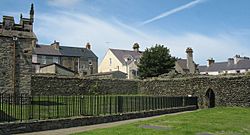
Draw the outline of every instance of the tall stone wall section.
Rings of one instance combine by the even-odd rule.
[[[31,66],[32,57],[32,53],[31,49],[32,43],[35,39],[27,37],[17,36],[16,35],[17,41],[13,41],[13,36],[9,34],[10,32],[5,32],[1,31],[0,34],[0,87],[0,93],[3,94],[13,94],[15,90],[16,94],[30,94],[31,80],[31,72],[32,64]],[[13,32],[11,33],[18,34],[16,33],[21,33],[23,32]],[[25,32],[23,33],[28,33],[29,32]]]
[[[152,95],[156,95],[179,96],[186,96],[190,95],[199,97],[199,106],[202,107],[206,107],[208,102],[206,96],[206,92],[210,89],[214,91],[215,95],[215,105],[218,106],[246,106],[250,107],[250,76],[239,76],[237,77],[203,77],[187,78],[185,79],[181,78],[177,79],[155,80],[141,81],[139,87],[139,93],[143,94]]]
[[[10,43],[11,43],[12,39],[11,38],[1,37],[0,38],[0,92],[2,93],[13,92],[13,84],[14,86],[13,79],[13,71],[10,69],[13,69],[13,56],[10,54],[13,54],[12,48],[13,48]]]
[[[124,95],[131,94],[137,94],[138,88],[138,81],[125,80],[109,79],[93,79],[73,78],[69,78],[53,76],[38,76],[34,75],[36,76],[32,76],[31,87],[32,95],[77,95],[96,94],[94,95],[101,94],[120,94]]]
[[[96,79],[67,78],[62,77],[50,76],[38,76],[36,75],[32,77],[31,87],[32,95],[74,95],[97,94],[120,94],[124,95],[131,94],[156,95],[177,96],[199,96],[199,107],[206,107],[208,100],[206,96],[206,92],[210,89],[215,93],[215,102],[216,106],[246,106],[250,107],[250,76],[223,77],[204,77],[182,78],[171,79],[157,80],[146,80],[142,81],[134,80]]]

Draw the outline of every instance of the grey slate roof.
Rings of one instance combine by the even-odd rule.
[[[207,70],[207,66],[198,66],[198,70],[201,72],[206,72]]]
[[[50,63],[52,64],[43,65],[39,68],[44,68],[49,66],[54,65],[58,67],[63,68],[63,69],[73,73],[77,73],[76,72],[72,70],[61,65],[56,63]]]
[[[85,48],[72,47],[62,46],[59,47],[59,50],[56,50],[53,46],[49,45],[37,45],[37,46],[34,50],[34,54],[43,55],[61,56],[78,57],[84,57],[93,58],[97,58],[97,57],[92,51]]]
[[[179,59],[176,61],[182,69],[188,69],[187,66],[187,59]]]
[[[236,64],[228,64],[228,62],[218,62],[214,63],[208,67],[206,66],[199,66],[199,71],[202,72],[213,72],[220,71],[235,70],[246,69],[250,69],[250,60],[241,60]]]
[[[110,50],[118,59],[121,63],[125,63],[124,57],[128,56],[132,56],[134,60],[135,59],[139,59],[142,55],[143,52],[138,51],[140,52],[130,50],[126,50],[114,49],[110,49]],[[129,64],[133,61],[129,61],[128,64]]]

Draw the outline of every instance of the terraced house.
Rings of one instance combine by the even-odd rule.
[[[55,41],[50,45],[38,44],[36,44],[33,48],[33,53],[32,58],[33,68],[34,72],[39,73],[51,73],[55,72],[56,75],[56,68],[53,69],[55,71],[47,70],[43,70],[41,69],[49,66],[51,67],[52,63],[54,66],[64,70],[66,76],[68,73],[65,72],[74,71],[77,75],[78,73],[82,75],[93,74],[98,72],[98,58],[91,50],[91,45],[87,42],[86,46],[81,48],[77,47],[61,46],[59,42]],[[53,68],[46,68],[48,69],[52,69]]]
[[[237,55],[233,58],[228,58],[228,61],[220,62],[215,62],[215,60],[211,58],[211,59],[208,60],[208,64],[205,66],[199,66],[200,75],[201,74],[215,75],[226,74],[234,74],[245,73],[250,71],[250,58],[248,57],[242,57],[239,55]]]

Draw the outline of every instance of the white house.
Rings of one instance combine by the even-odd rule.
[[[249,57],[242,57],[239,55],[237,55],[233,58],[229,58],[228,61],[224,62],[215,62],[215,60],[211,59],[208,60],[208,62],[207,66],[198,66],[200,74],[216,75],[225,74],[229,74],[244,73],[250,71],[250,61]]]
[[[116,71],[120,71],[126,73],[128,79],[133,79],[137,77],[138,75],[138,69],[137,65],[142,55],[142,53],[143,52],[139,51],[139,44],[137,43],[136,42],[133,46],[133,50],[129,50],[113,49],[108,49],[99,67],[99,73],[109,72]]]

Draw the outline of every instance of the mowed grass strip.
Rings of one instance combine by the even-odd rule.
[[[111,128],[94,130],[81,133],[76,133],[73,135],[200,135],[204,134],[225,135],[250,135],[250,108],[230,107],[218,107],[220,108],[206,109],[193,112],[180,114],[176,115],[168,115],[158,118],[150,120],[138,122],[130,124],[118,126]],[[142,128],[146,126],[147,127],[156,127],[154,128]],[[165,126],[167,130],[163,130]]]

